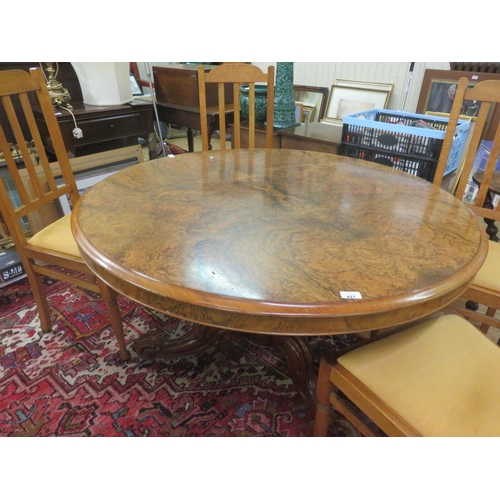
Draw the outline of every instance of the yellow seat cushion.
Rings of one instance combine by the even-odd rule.
[[[402,332],[359,348],[338,358],[338,362],[370,389],[412,426],[424,436],[500,436],[500,349],[463,318],[455,315],[444,315],[411,328]]]
[[[492,290],[500,291],[500,243],[489,240],[489,248],[487,257],[483,265],[477,274],[473,281],[473,284]]]
[[[28,243],[32,245],[78,257],[81,257],[75,240],[70,227],[70,221],[71,213],[70,213],[46,227],[30,238]]]

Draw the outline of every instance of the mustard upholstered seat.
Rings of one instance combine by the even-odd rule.
[[[337,391],[341,392],[382,429],[388,436],[500,436],[500,349],[464,318],[451,314],[432,319],[403,331],[354,349],[333,361],[322,360],[317,390],[318,398],[318,409],[315,426],[315,436],[326,435],[329,422],[330,401],[335,407],[340,400]],[[371,435],[356,416],[346,414],[341,404],[337,407],[364,435]]]
[[[483,265],[473,281],[474,286],[495,290],[500,294],[500,243],[490,240],[489,243],[488,255]]]
[[[77,245],[72,233],[70,225],[70,220],[71,214],[67,214],[67,215],[49,225],[29,239],[29,246],[37,246],[50,251],[59,252],[77,257],[80,257]]]

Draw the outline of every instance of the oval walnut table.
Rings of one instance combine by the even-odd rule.
[[[226,329],[269,336],[255,336],[285,350],[295,385],[309,403],[314,404],[315,372],[308,337],[369,331],[407,323],[440,310],[462,294],[486,258],[487,240],[470,211],[451,195],[428,182],[381,165],[330,154],[305,151],[257,149],[201,152],[160,159],[129,167],[101,181],[84,194],[73,211],[72,229],[83,258],[98,276],[118,292],[150,308],[203,325],[188,338],[166,342],[163,338],[144,336],[134,344],[139,355],[146,358],[168,358],[199,353],[215,342]]]

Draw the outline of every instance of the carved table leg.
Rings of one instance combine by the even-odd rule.
[[[490,240],[497,242],[500,241],[499,237],[497,236],[498,230],[494,219],[484,218],[484,222],[487,224],[486,232],[488,235]],[[490,192],[488,191],[487,197],[484,204],[484,207],[490,209],[494,208],[492,201],[492,197]]]
[[[152,360],[156,358],[166,359],[170,359],[183,356],[196,355],[201,353],[215,344],[218,339],[222,336],[225,330],[218,328],[199,325],[179,340],[165,341],[164,335],[150,336],[145,336],[141,338],[134,344],[134,348],[139,356],[144,359]]]
[[[293,380],[295,387],[311,408],[316,409],[316,382],[317,374],[314,367],[314,357],[312,349],[307,338],[301,337],[272,335],[250,335],[249,333],[248,337],[251,342],[257,345],[264,346],[273,346],[283,351],[286,356],[291,378]]]
[[[497,242],[500,241],[499,237],[497,236],[498,230],[494,219],[485,218],[483,219],[487,226],[486,231],[490,240]],[[466,303],[466,308],[473,311],[477,311],[479,307],[479,303],[469,300]],[[485,202],[483,206],[486,208],[493,209],[492,197],[490,192],[488,192]]]
[[[217,129],[218,125],[218,121],[214,119],[210,119],[208,122],[208,134],[209,150],[212,150],[211,138]]]
[[[194,136],[193,129],[189,128],[187,129],[187,133],[188,151],[190,152],[194,152]]]
[[[362,437],[362,433],[357,429],[344,417],[336,412],[329,426],[329,435],[337,437]]]

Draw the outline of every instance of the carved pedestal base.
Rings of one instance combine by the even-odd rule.
[[[329,435],[336,437],[362,437],[362,435],[347,419],[340,415],[338,417],[334,418],[330,424],[329,429]]]
[[[283,351],[287,358],[287,363],[290,371],[289,375],[293,381],[297,390],[305,400],[314,409],[316,405],[316,398],[315,391],[317,375],[315,371],[313,354],[308,339],[301,337],[246,334],[249,340],[256,345],[266,347],[275,347]],[[196,355],[200,354],[215,344],[220,337],[227,331],[223,329],[199,325],[179,339],[166,341],[163,334],[152,336],[145,336],[139,339],[134,345],[134,349],[141,358],[149,360],[158,359],[170,359],[183,356]]]
[[[170,359],[183,356],[194,355],[198,355],[215,344],[218,339],[222,336],[225,330],[218,328],[199,325],[178,340],[165,341],[164,335],[146,336],[138,340],[133,346],[140,358],[151,360],[156,359]]]
[[[314,358],[311,346],[307,338],[301,337],[287,336],[255,335],[248,334],[248,339],[256,345],[263,346],[270,346],[278,348],[286,355],[290,378],[292,379],[297,390],[312,409],[316,408],[316,384],[317,374],[314,367]]]

